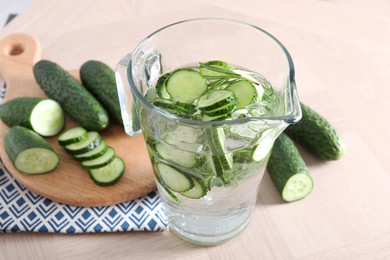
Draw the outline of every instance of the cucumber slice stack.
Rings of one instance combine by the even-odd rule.
[[[77,126],[69,129],[62,133],[58,138],[59,144],[63,146],[67,152],[71,154],[75,159],[79,160],[82,167],[88,171],[91,178],[97,185],[104,186],[113,185],[119,181],[125,170],[125,164],[122,158],[117,155],[112,147],[108,146],[106,142],[98,132],[94,131],[88,131],[81,127]]]
[[[165,74],[161,75],[156,84],[155,88],[148,92],[148,100],[150,98],[152,104],[172,114],[185,118],[207,121],[215,121],[228,120],[236,110],[242,109],[260,101],[264,91],[258,82],[253,81],[242,75],[235,72],[235,68],[223,61],[211,61],[204,63],[200,63],[198,67],[185,68],[181,68]]]

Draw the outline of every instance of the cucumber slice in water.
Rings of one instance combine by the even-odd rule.
[[[230,104],[236,103],[237,101],[236,97],[233,91],[227,90],[215,90],[217,91],[213,91],[210,95],[209,93],[202,95],[199,99],[197,104],[199,108],[203,111],[212,111]]]
[[[163,75],[158,79],[156,86],[156,90],[159,97],[166,99],[170,99],[170,96],[166,89],[166,82],[169,77],[170,77],[171,73],[167,73]]]
[[[198,180],[194,178],[192,178],[192,179],[194,183],[194,187],[188,191],[180,192],[180,194],[186,197],[193,199],[199,199],[205,196],[207,192],[207,190],[203,183]]]
[[[226,136],[225,132],[223,128],[211,128],[206,130],[210,147],[212,154],[212,160],[210,161],[211,165],[218,176],[223,178],[223,172],[233,168],[233,154],[225,149]]]
[[[172,167],[162,163],[158,163],[156,167],[159,174],[162,180],[166,185],[168,188],[174,191],[179,192],[184,192],[189,190],[193,188],[194,187],[194,183],[192,179],[186,175],[180,172]]]
[[[237,109],[241,109],[255,102],[257,97],[257,93],[256,89],[252,83],[247,80],[241,80],[234,83],[233,83],[227,87],[227,90],[233,91],[238,101]]]
[[[191,103],[198,98],[206,91],[207,87],[207,83],[205,78],[198,72],[194,70],[190,69],[179,69],[172,73],[172,74],[168,79],[166,83],[166,89],[172,99],[179,102],[186,103]]]
[[[179,165],[187,168],[191,168],[195,166],[197,162],[196,158],[196,154],[187,151],[181,150],[176,149],[170,146],[166,145],[162,143],[158,143],[156,146],[156,150],[159,155],[164,159]]]

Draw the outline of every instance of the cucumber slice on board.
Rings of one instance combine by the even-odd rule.
[[[190,69],[180,69],[173,72],[171,76],[168,79],[166,83],[166,89],[172,99],[179,102],[186,103],[193,103],[193,101],[197,99],[206,91],[207,87],[207,83],[205,78],[198,72],[194,70]]]
[[[158,163],[156,167],[159,174],[159,175],[168,188],[174,191],[179,192],[184,192],[189,190],[193,188],[194,187],[194,183],[192,179],[186,175],[180,172],[172,167],[162,163]]]
[[[76,155],[85,153],[92,150],[99,145],[102,139],[98,132],[94,131],[90,131],[89,133],[88,131],[88,137],[84,140],[79,141],[79,142],[64,146],[66,150],[73,155]]]
[[[93,149],[92,150],[82,154],[73,155],[78,160],[82,161],[87,160],[91,160],[96,158],[99,157],[105,153],[108,148],[107,144],[106,144],[105,140],[101,140],[101,141],[98,146]]]
[[[58,166],[60,159],[56,152],[52,148],[49,143],[39,135],[30,129],[20,126],[14,126],[8,130],[4,137],[4,143],[5,151],[17,170],[27,174],[38,174],[47,173],[54,170]]]
[[[58,140],[59,144],[63,146],[79,142],[80,141],[85,140],[88,136],[87,130],[81,127],[74,127],[72,128],[71,128],[62,133],[58,138]]]
[[[104,154],[94,159],[87,160],[83,160],[81,163],[82,166],[87,169],[92,169],[101,168],[108,164],[112,162],[116,156],[114,149],[110,147],[108,147]]]
[[[88,170],[91,178],[97,185],[103,186],[107,186],[112,185],[118,182],[122,176],[125,170],[125,164],[122,158],[116,156],[110,163],[100,168]]]
[[[63,128],[65,124],[65,115],[60,105],[55,100],[44,98],[20,97],[9,100],[0,106],[0,118],[6,125],[10,127],[18,125],[28,128],[43,136],[47,137],[57,135]]]
[[[273,183],[284,201],[291,202],[305,198],[313,189],[314,183],[306,165],[294,143],[286,134],[283,133],[275,140],[271,155],[268,162],[267,169]]]

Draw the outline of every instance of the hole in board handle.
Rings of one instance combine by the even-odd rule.
[[[10,56],[17,56],[23,53],[24,51],[24,46],[22,44],[16,43],[15,44],[9,45],[5,47],[4,52],[5,50],[5,55]]]

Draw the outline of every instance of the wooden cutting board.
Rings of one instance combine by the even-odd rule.
[[[123,158],[126,164],[126,170],[123,176],[117,184],[107,187],[97,186],[89,176],[87,171],[81,167],[80,163],[70,156],[62,147],[58,145],[56,137],[46,138],[61,158],[61,162],[58,168],[51,173],[40,175],[27,175],[16,170],[6,153],[3,144],[3,137],[9,128],[0,121],[0,156],[4,165],[14,178],[30,190],[42,196],[57,202],[77,206],[105,206],[136,199],[151,192],[156,189],[152,168],[147,152],[143,136],[131,137],[125,134],[123,126],[113,123],[105,130],[101,134],[108,144],[113,147],[119,156]],[[31,36],[24,34],[12,34],[0,41],[0,73],[6,82],[7,87],[4,102],[17,97],[47,97],[35,81],[32,70],[33,64],[41,58],[41,48],[39,42]],[[66,129],[76,124],[67,118]],[[78,70],[69,72],[78,79]]]

